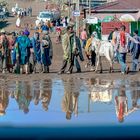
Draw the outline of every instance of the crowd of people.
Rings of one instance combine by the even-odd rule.
[[[0,68],[3,74],[7,71],[15,73],[24,73],[29,74],[27,73],[45,72],[43,73],[49,72],[49,66],[51,65],[51,61],[53,56],[53,50],[51,38],[49,34],[53,30],[50,22],[48,21],[35,30],[33,37],[29,37],[30,33],[28,29],[23,30],[18,33],[12,32],[12,39],[8,38],[4,29],[1,30],[0,37],[0,50],[1,54],[0,59]],[[63,65],[58,73],[61,74],[65,72],[68,64],[69,66],[67,72],[69,74],[73,72],[73,68],[75,65],[77,72],[81,72],[81,68],[79,60],[84,61],[85,59],[88,61],[86,67],[90,66],[90,70],[93,71],[95,70],[96,62],[97,59],[96,56],[98,52],[95,47],[98,44],[100,48],[100,40],[99,40],[96,32],[93,32],[90,37],[88,37],[86,29],[84,28],[79,37],[76,35],[76,31],[74,29],[74,25],[68,25],[63,29],[63,34],[61,30],[57,29],[59,33],[59,40],[61,43],[64,55],[63,56]],[[126,63],[126,56],[129,51],[132,56],[132,66],[131,70],[136,71],[139,63],[138,58],[139,60],[140,48],[140,38],[137,30],[134,31],[134,35],[132,38],[125,30],[124,24],[119,30],[115,28],[109,41],[114,47],[114,63],[117,62],[121,65],[121,74],[128,74],[130,69]],[[86,59],[84,58],[83,52],[85,52]]]
[[[18,3],[16,3],[14,8],[13,6],[12,8],[12,12],[14,16],[17,15],[22,17],[26,16],[30,16],[31,18],[32,14],[32,7],[31,6],[27,8],[19,8]]]
[[[127,67],[126,61],[126,57],[129,52],[130,52],[132,57],[131,56],[132,66],[131,71],[137,71],[137,67],[139,66],[139,62],[140,46],[140,38],[138,35],[138,30],[135,30],[133,34],[135,36],[131,37],[129,33],[126,32],[126,28],[123,24],[120,28],[121,29],[115,28],[110,39],[109,40],[113,46],[114,48],[114,62],[118,62],[120,64],[121,68],[121,73],[124,74],[128,74],[128,73],[130,69],[128,65]],[[95,45],[100,44],[100,40],[98,39],[97,34],[96,32],[93,32],[90,38],[86,40],[86,34],[84,38],[82,38],[83,44],[84,44],[87,57],[90,62],[91,67],[91,71],[92,69],[93,71],[96,64],[96,59],[97,51]],[[83,34],[85,34],[85,31],[83,31]],[[85,44],[86,41],[86,46]],[[102,53],[104,53],[103,51]]]
[[[49,72],[49,67],[51,64],[51,60],[53,55],[52,42],[48,32],[47,31],[42,33],[42,37],[40,39],[40,34],[37,32],[36,31],[32,37],[29,37],[30,33],[27,29],[23,30],[18,33],[13,32],[12,34],[12,38],[10,39],[8,38],[4,29],[1,30],[0,41],[0,54],[1,52],[0,59],[0,69],[2,73],[5,73],[7,71],[15,73],[24,73],[28,74],[31,73],[42,72],[44,73]]]
[[[46,31],[55,32],[56,34],[56,43],[61,43],[61,33],[64,27],[65,29],[69,24],[73,24],[73,20],[68,18],[69,17],[61,17],[56,20],[46,20],[45,22],[38,20],[35,21],[35,30],[37,30],[40,34],[42,31]]]

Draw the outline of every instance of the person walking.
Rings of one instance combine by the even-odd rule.
[[[87,33],[85,27],[81,33],[80,38],[82,41],[82,47],[84,50],[86,43],[87,37]]]
[[[96,58],[95,45],[98,44],[99,44],[99,39],[97,37],[97,33],[95,32],[94,31],[91,35],[91,36],[87,41],[85,48],[85,52],[88,60],[88,62],[86,66],[87,68],[89,64],[91,66],[90,71],[94,71],[95,69],[94,68],[96,64]]]
[[[8,68],[7,66],[8,62],[8,58],[10,57],[9,54],[9,47],[10,43],[8,37],[7,38],[6,33],[4,29],[1,30],[0,42],[1,46],[0,44],[1,48],[1,59],[0,57],[1,63],[0,61],[1,65],[2,73],[5,73]]]
[[[52,57],[50,53],[52,48],[52,46],[50,45],[52,45],[49,38],[50,38],[48,34],[48,32],[43,32],[43,35],[41,45],[41,59],[43,66],[43,73],[47,73],[45,72],[49,73],[49,67],[51,64],[51,59]]]
[[[24,72],[23,69],[25,68],[25,73],[28,74],[29,73],[28,68],[29,57],[30,53],[29,55],[30,45],[30,41],[29,37],[28,37],[30,33],[28,33],[30,32],[26,30],[21,32],[21,36],[18,37],[17,40],[19,48],[19,63],[21,67],[20,68],[20,73],[23,73]]]
[[[16,54],[15,47],[17,39],[17,36],[15,32],[12,32],[12,37],[10,41],[10,50],[11,62],[13,70],[12,72],[14,73],[16,70],[15,63],[16,65]]]
[[[31,69],[31,70],[33,73],[40,72],[42,71],[41,66],[42,68],[41,59],[41,45],[40,36],[38,32],[35,32],[33,37],[29,40],[31,40],[31,47],[32,47],[30,51],[31,51],[30,59]]]
[[[133,42],[131,42],[130,46],[130,50],[132,57],[132,71],[136,71],[137,69],[139,56],[140,54],[140,44],[137,44]],[[133,34],[134,34],[134,37],[132,37],[136,40],[140,42],[140,36],[138,36],[138,30],[135,30]]]
[[[118,34],[117,39],[117,43],[116,47],[117,45],[116,49],[117,53],[117,57],[121,66],[121,73],[124,74],[126,73],[127,75],[129,71],[129,68],[126,64],[126,55],[128,52],[128,46],[129,40],[130,40],[135,43],[138,44],[139,42],[137,41],[129,35],[130,34],[126,32],[126,27],[123,25],[122,25]]]
[[[79,38],[78,38],[73,30],[73,27],[72,26],[68,26],[67,28],[67,32],[62,36],[62,45],[64,53],[63,58],[63,64],[61,68],[61,69],[58,74],[61,74],[65,72],[68,62],[70,65],[68,69],[67,74],[71,74],[73,70],[74,65],[76,65],[77,71],[77,72],[81,72],[81,68],[77,58],[79,56],[81,61],[85,61],[84,60],[82,53],[80,42]]]

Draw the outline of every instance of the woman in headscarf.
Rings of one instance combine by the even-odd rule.
[[[30,73],[28,71],[28,66],[30,51],[30,41],[29,37],[28,37],[30,33],[29,32],[28,30],[24,30],[26,31],[22,32],[21,36],[18,37],[17,40],[19,48],[19,62],[21,67],[20,71],[21,69],[21,73],[23,73],[23,68],[25,67],[26,74]]]
[[[11,63],[13,68],[13,72],[15,72],[16,68],[15,70],[16,58],[16,53],[15,49],[17,38],[16,33],[14,32],[12,32],[12,37],[10,41],[10,51],[11,59]]]
[[[96,55],[95,48],[97,44],[100,44],[100,42],[97,36],[97,34],[98,33],[94,32],[90,35],[92,36],[88,39],[85,47],[85,51],[88,62],[86,66],[87,67],[90,65],[91,66],[90,71],[94,71],[95,70],[96,60]]]
[[[38,71],[41,72],[41,47],[40,36],[38,32],[35,32],[33,37],[31,39],[31,47],[32,47],[30,51],[31,51],[30,60],[30,64],[32,64],[32,70],[35,74],[37,71],[37,67],[38,68],[40,69]]]
[[[46,31],[44,32],[43,33],[43,34],[41,46],[41,58],[43,66],[43,73],[44,73],[48,72],[49,74],[49,66],[51,65],[51,61],[53,53],[52,48],[52,43],[48,32]]]
[[[2,73],[5,73],[8,68],[7,66],[8,62],[9,52],[9,40],[7,36],[6,37],[6,33],[4,29],[2,29],[1,32],[0,40],[1,52],[1,58],[0,62],[1,60],[1,65]]]

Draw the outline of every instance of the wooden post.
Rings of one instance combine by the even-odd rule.
[[[76,34],[79,38],[79,16],[76,16]],[[79,5],[79,0],[77,0],[76,6],[76,10],[79,11],[80,10]]]

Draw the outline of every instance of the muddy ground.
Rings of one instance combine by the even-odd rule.
[[[108,79],[112,80],[117,79],[122,79],[140,80],[140,72],[134,73],[131,72],[127,75],[121,75],[120,72],[120,68],[119,64],[115,63],[114,66],[114,73],[109,74],[109,65],[105,58],[102,58],[103,66],[103,74],[92,72],[91,73],[89,68],[85,68],[86,61],[82,62],[81,63],[82,72],[80,73],[76,73],[76,69],[74,67],[74,71],[73,74],[68,75],[68,74],[59,75],[56,73],[60,70],[62,63],[63,57],[63,53],[62,49],[61,44],[56,44],[55,41],[55,33],[52,33],[51,35],[53,43],[53,48],[54,54],[52,64],[50,68],[50,73],[48,74],[33,74],[25,75],[7,74],[0,74],[0,78],[8,81],[11,80],[38,80],[48,78],[54,79],[55,78],[65,78],[63,79],[72,78],[76,78],[80,79],[85,78],[95,78],[97,77],[103,79]],[[34,26],[35,20],[37,15],[39,11],[44,10],[45,4],[45,2],[36,2],[26,1],[12,0],[8,0],[9,6],[9,10],[11,10],[11,7],[15,5],[16,1],[17,3],[18,1],[19,7],[27,8],[31,5],[33,9],[33,17],[27,17],[23,18],[22,23],[22,28],[24,28],[24,24],[28,24],[27,23],[33,26]],[[1,24],[0,26],[3,26],[7,32],[8,31],[20,30],[22,29],[17,29],[15,25],[16,19],[17,18],[12,16],[7,19],[7,21],[3,25]],[[128,54],[127,63],[130,67],[131,65],[131,59],[130,54]],[[34,31],[32,29],[31,31],[31,35],[32,35]]]

